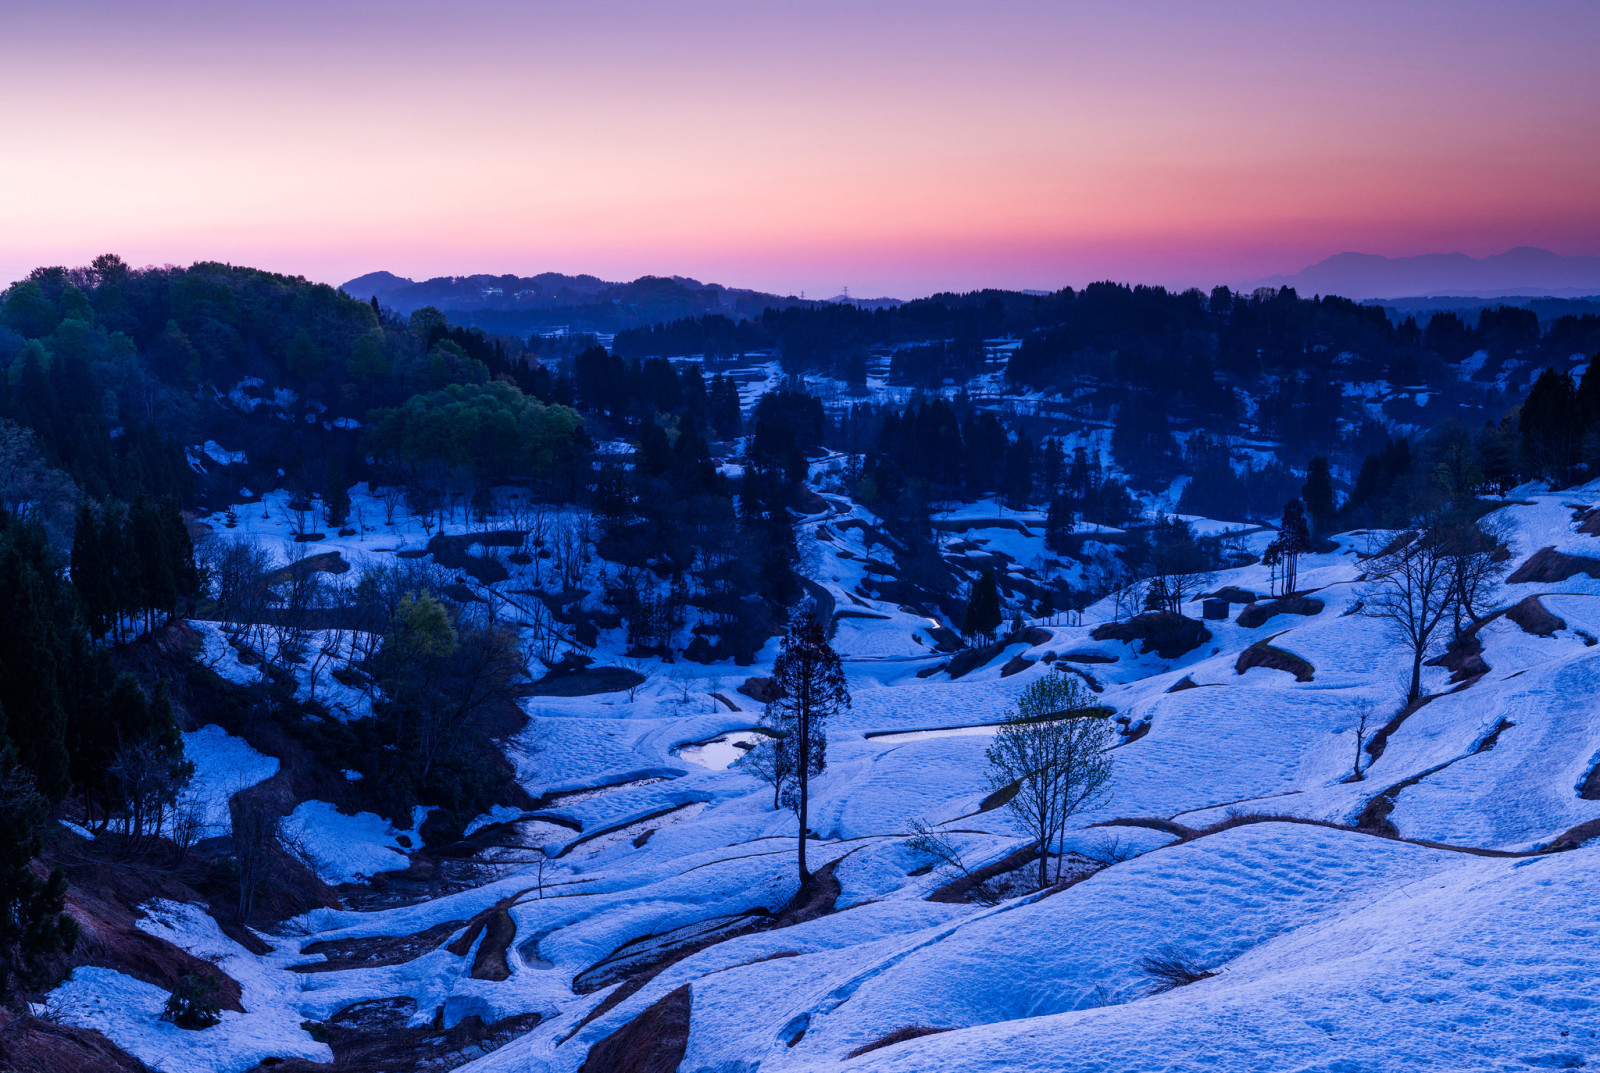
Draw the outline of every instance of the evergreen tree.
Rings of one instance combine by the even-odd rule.
[[[1281,521],[1278,535],[1268,546],[1264,559],[1271,565],[1281,565],[1282,591],[1285,596],[1291,595],[1296,588],[1298,556],[1311,551],[1311,541],[1303,502],[1297,499],[1286,503]]]
[[[45,989],[59,974],[61,958],[72,950],[78,936],[78,923],[63,913],[67,883],[60,869],[53,869],[45,880],[35,874],[33,862],[41,850],[39,832],[48,815],[48,803],[35,789],[30,775],[17,765],[14,754],[7,748],[0,750],[0,1004],[14,1008],[22,998]]]
[[[104,637],[115,623],[118,609],[114,580],[115,567],[109,558],[102,528],[86,500],[78,512],[70,557],[71,576],[82,602],[86,626],[96,639]]]
[[[980,637],[987,643],[991,643],[1002,619],[998,590],[993,570],[989,568],[973,584],[969,593],[968,603],[962,627],[962,634],[970,638]]]
[[[787,785],[780,791],[780,798],[795,811],[798,819],[797,867],[802,885],[810,879],[806,858],[810,780],[822,772],[826,764],[826,720],[852,705],[841,661],[828,643],[823,626],[807,608],[794,616],[772,670],[774,696],[766,705],[766,723],[779,735],[776,741],[779,769],[788,773]]]
[[[1006,454],[1004,484],[1005,500],[1014,509],[1021,510],[1026,509],[1033,495],[1035,455],[1031,442],[1024,432],[1019,432],[1015,440],[1008,448]]]
[[[1523,456],[1533,471],[1556,482],[1564,481],[1576,459],[1582,432],[1575,389],[1570,376],[1547,368],[1538,376],[1520,411],[1519,428]]]
[[[1330,531],[1335,522],[1337,508],[1328,460],[1322,456],[1315,456],[1308,463],[1306,480],[1302,488],[1301,495],[1307,513],[1311,520],[1314,532],[1319,535],[1324,535]]]
[[[52,800],[59,800],[69,789],[69,763],[62,693],[69,676],[66,640],[78,627],[75,593],[62,583],[53,565],[47,539],[37,523],[0,511],[0,604],[6,611],[0,618],[0,705],[9,715],[9,736],[16,746],[18,762],[31,772],[38,789]]]

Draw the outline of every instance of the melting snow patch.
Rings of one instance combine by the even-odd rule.
[[[119,1046],[162,1073],[239,1073],[272,1058],[302,1058],[319,1063],[333,1060],[329,1046],[315,1041],[300,1027],[303,1017],[295,1006],[301,981],[283,965],[303,958],[292,952],[254,956],[225,936],[215,922],[198,906],[158,900],[145,907],[149,915],[137,923],[141,930],[171,942],[215,965],[241,984],[241,1003],[247,1012],[222,1010],[220,1023],[204,1030],[184,1030],[159,1019],[169,994],[161,988],[110,969],[81,965],[49,998],[66,1023],[99,1030]]]
[[[470,822],[465,829],[464,836],[469,836],[486,826],[498,823],[508,823],[517,819],[523,815],[523,810],[505,805],[496,805],[489,812],[479,815]]]
[[[194,763],[195,773],[187,789],[187,797],[199,810],[203,837],[225,834],[230,828],[229,801],[233,795],[276,775],[279,767],[278,759],[261,754],[242,739],[229,734],[213,723],[198,730],[182,735],[184,757]]]
[[[413,829],[402,832],[382,817],[370,812],[362,812],[352,816],[341,813],[329,801],[309,800],[299,805],[284,821],[285,840],[295,847],[322,880],[334,885],[361,881],[375,874],[405,869],[410,864],[404,848],[415,849],[421,845],[419,828],[431,809],[417,808],[413,810]]]

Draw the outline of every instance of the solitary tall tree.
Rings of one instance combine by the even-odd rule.
[[[1319,536],[1328,534],[1335,522],[1337,512],[1336,499],[1328,459],[1318,455],[1309,461],[1306,480],[1302,488],[1301,495],[1314,532]]]
[[[829,645],[822,624],[807,610],[796,615],[786,634],[772,673],[774,696],[766,704],[766,721],[779,735],[775,743],[778,763],[787,776],[779,797],[798,815],[798,871],[802,884],[810,879],[806,858],[810,778],[823,772],[826,761],[826,721],[833,715],[850,707],[851,700],[840,659]]]
[[[988,569],[972,586],[969,595],[968,605],[962,627],[962,633],[968,637],[982,637],[986,642],[991,641],[1002,620],[998,591],[993,571]]]
[[[1297,499],[1286,504],[1280,526],[1279,534],[1269,546],[1265,557],[1269,563],[1282,563],[1282,591],[1285,596],[1293,594],[1297,578],[1297,564],[1299,556],[1311,550],[1310,532],[1307,525],[1304,504]]]

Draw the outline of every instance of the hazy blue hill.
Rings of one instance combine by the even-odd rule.
[[[1275,287],[1289,286],[1304,294],[1336,294],[1359,298],[1397,298],[1403,296],[1431,296],[1494,297],[1504,295],[1577,297],[1600,292],[1600,257],[1588,256],[1568,257],[1534,247],[1520,247],[1479,259],[1460,253],[1442,253],[1396,258],[1353,252],[1339,253],[1292,275],[1279,275],[1256,281],[1252,286]]]

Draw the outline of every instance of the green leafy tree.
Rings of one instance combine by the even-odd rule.
[[[986,754],[990,766],[989,779],[993,791],[1010,795],[1007,807],[1038,844],[1040,888],[1049,884],[1048,864],[1051,847],[1059,843],[1068,819],[1107,797],[1112,769],[1111,748],[1115,741],[1107,718],[1094,711],[1078,679],[1052,672],[1030,683],[1007,714]]]

